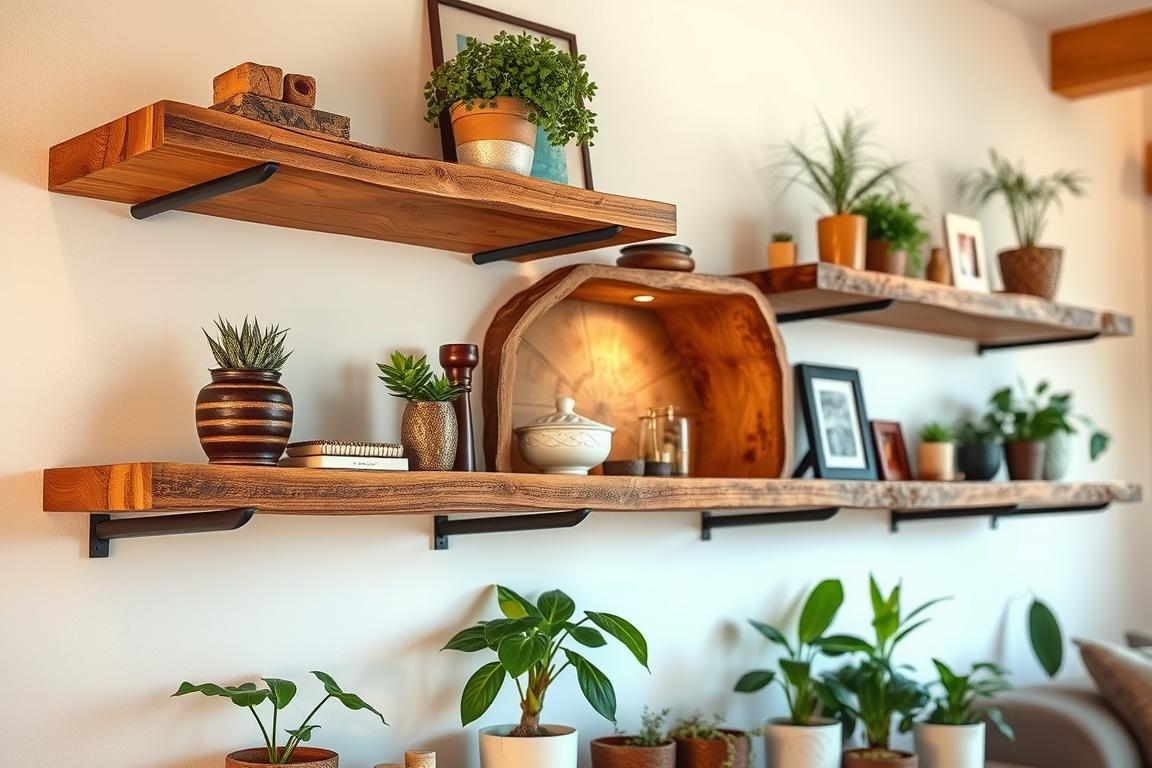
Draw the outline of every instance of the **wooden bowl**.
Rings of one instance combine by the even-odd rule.
[[[621,255],[617,260],[617,265],[625,268],[648,269],[671,271],[692,272],[695,267],[695,262],[691,257],[692,249],[686,245],[674,243],[644,243],[621,248]]]

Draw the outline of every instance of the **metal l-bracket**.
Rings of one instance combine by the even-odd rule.
[[[996,343],[979,343],[977,347],[978,354],[982,355],[988,351],[1068,343],[1091,341],[1096,339],[1102,334],[1098,331],[1076,336],[1051,339]]]
[[[841,507],[831,507],[775,512],[771,511],[718,516],[708,511],[701,512],[701,540],[710,541],[712,537],[711,531],[716,528],[823,521],[830,519],[840,512]]]
[[[833,318],[839,316],[880,311],[887,309],[894,303],[895,299],[883,299],[879,300],[831,307],[776,314],[776,320],[778,324],[812,319]]]
[[[130,210],[132,217],[141,220],[172,210],[187,207],[226,194],[261,184],[271,178],[279,168],[278,163],[268,162],[179,190],[133,205]]]
[[[257,510],[251,507],[210,511],[114,519],[109,514],[90,514],[89,519],[89,558],[108,558],[110,553],[109,542],[114,539],[236,530],[247,524]]]
[[[453,536],[474,534],[568,528],[578,525],[590,514],[591,509],[579,509],[568,511],[527,515],[513,514],[482,518],[451,519],[447,516],[441,515],[434,516],[434,536],[433,549],[446,551],[449,547],[449,538]]]
[[[586,245],[611,239],[623,231],[622,225],[612,225],[598,229],[485,251],[474,254],[472,258],[475,264],[481,265],[579,245]]]
[[[1082,513],[1100,511],[1109,507],[1111,502],[1098,502],[1086,504],[1049,507],[1034,507],[1022,508],[1017,504],[990,507],[958,508],[946,510],[917,511],[907,510],[890,510],[890,531],[894,533],[898,532],[900,523],[922,520],[933,520],[978,517],[989,517],[991,529],[997,529],[1000,520],[1017,517],[1034,515]]]

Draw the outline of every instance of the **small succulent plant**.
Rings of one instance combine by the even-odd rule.
[[[951,428],[944,424],[937,422],[933,422],[923,426],[920,431],[920,437],[923,442],[928,443],[951,443],[954,439],[954,434]]]
[[[217,329],[217,338],[213,339],[208,332],[204,332],[219,368],[280,371],[292,352],[283,349],[288,328],[281,330],[277,325],[261,328],[258,319],[249,320],[246,316],[240,329],[220,316],[214,321]]]
[[[379,376],[391,395],[413,402],[452,402],[462,393],[463,389],[451,383],[445,375],[434,376],[426,357],[422,355],[419,359],[394,351],[388,363],[379,363],[378,367],[383,375]]]
[[[788,243],[793,241],[794,237],[791,232],[783,231],[780,231],[772,233],[771,240],[774,243]]]

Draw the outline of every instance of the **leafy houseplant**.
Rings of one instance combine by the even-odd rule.
[[[797,263],[797,251],[792,232],[779,231],[772,234],[768,250],[768,265],[770,269],[793,266]]]
[[[676,742],[676,768],[749,768],[751,744],[748,733],[722,727],[722,719],[718,714],[708,721],[699,714],[695,714],[689,718],[681,719],[667,734]]]
[[[290,764],[315,768],[335,768],[337,761],[335,753],[326,750],[303,748],[301,744],[308,742],[319,727],[311,721],[328,700],[335,699],[351,710],[366,710],[376,715],[387,726],[382,715],[358,695],[343,691],[330,675],[314,670],[312,674],[323,686],[326,695],[297,728],[284,730],[289,738],[282,746],[279,741],[278,716],[295,698],[297,687],[292,681],[274,678],[262,678],[266,688],[249,681],[237,686],[222,686],[212,683],[198,684],[183,682],[172,696],[181,696],[196,693],[227,698],[236,706],[249,709],[259,726],[265,745],[263,749],[244,750],[227,756],[227,768],[241,768],[252,765],[277,765]],[[271,728],[267,727],[256,708],[266,702],[272,705]]]
[[[954,435],[949,427],[941,423],[933,422],[922,427],[920,433],[921,441],[917,448],[918,477],[923,480],[942,481],[952,480],[955,476],[955,454]]]
[[[1011,687],[1005,679],[1005,671],[993,663],[976,663],[968,675],[959,675],[940,660],[933,660],[940,679],[933,685],[938,689],[931,702],[929,714],[915,729],[916,750],[921,759],[931,765],[947,765],[959,768],[983,768],[985,764],[985,717],[994,724],[1001,733],[1010,740],[1014,739],[1013,730],[1005,721],[1000,711],[979,701],[992,698]]]
[[[1001,428],[994,413],[986,413],[980,420],[964,419],[956,426],[957,458],[957,466],[964,479],[971,481],[989,481],[999,472],[1003,450],[1000,443],[1001,435]]]
[[[916,275],[922,274],[924,267],[922,249],[929,236],[923,229],[923,216],[912,210],[910,201],[888,194],[873,193],[862,199],[854,207],[853,212],[867,218],[867,246],[866,267],[871,270],[904,276],[909,270]]]
[[[1063,662],[1063,634],[1054,612],[1045,602],[1039,599],[1034,599],[1030,606],[1028,616],[1028,636],[1035,657],[1049,678],[1055,678],[1061,669]]]
[[[407,401],[402,417],[401,440],[405,453],[416,470],[443,471],[451,469],[454,463],[458,434],[458,427],[452,403],[461,393],[461,388],[452,385],[445,375],[434,376],[425,355],[418,359],[394,351],[388,363],[379,363],[380,378],[391,395]]]
[[[961,189],[974,203],[982,206],[999,196],[1007,205],[1018,244],[1018,248],[1002,251],[999,256],[1005,291],[1039,296],[1050,300],[1054,297],[1060,273],[1062,249],[1040,246],[1052,206],[1061,204],[1064,195],[1083,196],[1088,179],[1079,171],[1059,171],[1044,177],[1030,177],[1023,166],[1013,164],[994,150],[990,150],[990,168],[972,172],[961,181]]]
[[[1020,396],[1010,386],[995,391],[991,399],[993,418],[998,421],[1004,434],[1010,476],[1014,479],[1059,479],[1066,471],[1067,458],[1062,456],[1059,468],[1054,461],[1050,466],[1047,457],[1049,448],[1062,449],[1067,447],[1062,443],[1054,445],[1053,438],[1076,433],[1071,420],[1079,420],[1092,430],[1089,441],[1090,458],[1094,460],[1108,448],[1110,436],[1096,427],[1089,418],[1073,416],[1071,412],[1071,392],[1053,393],[1048,381],[1040,381],[1029,395],[1022,383]]]
[[[589,146],[596,132],[595,114],[584,105],[595,96],[596,88],[585,68],[586,57],[559,50],[550,39],[526,34],[515,35],[502,31],[489,43],[469,37],[465,49],[433,71],[425,85],[426,120],[436,126],[445,111],[450,109],[459,162],[496,167],[526,175],[531,173],[537,125],[543,130],[551,146],[564,146],[572,141]],[[515,153],[504,152],[500,155],[511,160],[493,162],[489,155],[492,141],[510,141],[520,145]]]
[[[593,768],[674,768],[676,755],[675,744],[665,732],[664,726],[670,710],[652,711],[645,707],[643,712],[639,731],[631,736],[619,733],[615,736],[596,739],[591,742],[590,748]]]
[[[217,333],[216,339],[203,331],[218,367],[210,370],[211,383],[202,388],[197,397],[196,424],[202,448],[211,463],[255,465],[275,465],[283,453],[291,434],[293,405],[289,391],[280,384],[281,370],[292,352],[284,349],[287,330],[274,325],[262,327],[257,319],[245,319],[239,328],[219,316],[215,321]]]

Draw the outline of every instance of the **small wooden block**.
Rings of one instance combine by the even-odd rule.
[[[311,109],[286,102],[260,96],[250,93],[241,93],[224,102],[213,105],[212,109],[238,115],[252,119],[299,129],[323,133],[345,139],[350,138],[350,118],[342,115]]]
[[[218,104],[229,100],[238,95],[247,93],[280,100],[283,94],[283,72],[281,68],[248,62],[239,65],[215,77],[213,81],[213,103]]]
[[[289,73],[284,75],[283,82],[283,101],[308,108],[314,108],[316,100],[316,81],[314,77],[300,74]]]

